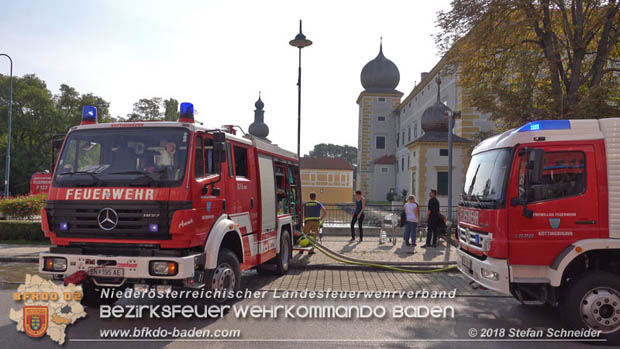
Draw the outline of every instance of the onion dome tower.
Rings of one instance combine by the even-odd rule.
[[[362,85],[367,92],[393,92],[399,83],[400,79],[400,74],[396,65],[390,60],[385,57],[382,50],[382,42],[380,45],[380,50],[377,56],[363,67],[360,77]]]
[[[260,92],[259,93],[259,99],[256,101],[255,106],[256,108],[254,112],[254,121],[249,127],[249,133],[254,136],[261,138],[267,138],[268,134],[269,134],[269,130],[268,126],[264,122],[264,104],[261,99]]]
[[[437,77],[437,98],[436,102],[425,110],[421,118],[421,126],[424,132],[448,132],[449,124],[448,117],[447,113],[451,111],[449,108],[440,101],[440,93],[441,79]]]

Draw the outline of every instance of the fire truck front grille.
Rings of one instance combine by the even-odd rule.
[[[51,230],[59,237],[122,239],[168,240],[171,238],[169,232],[170,223],[175,210],[191,208],[191,202],[139,201],[48,201],[46,207],[48,222]],[[101,223],[105,218],[109,218],[108,222]]]
[[[464,244],[470,247],[486,252],[489,250],[492,239],[492,233],[471,229],[459,226],[459,240]]]

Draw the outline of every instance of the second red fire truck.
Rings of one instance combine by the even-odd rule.
[[[458,253],[458,269],[481,286],[515,297],[524,304],[550,304],[558,307],[567,326],[573,329],[587,329],[598,331],[610,343],[620,344],[620,118],[595,120],[553,120],[532,122],[483,141],[474,149],[466,177],[459,209],[458,235],[460,246]]]
[[[292,238],[300,216],[300,181],[297,155],[260,138],[251,136],[238,137],[231,132],[203,128],[194,123],[193,105],[182,103],[179,122],[136,122],[97,124],[95,107],[85,107],[82,125],[71,128],[66,137],[56,165],[46,207],[42,214],[42,228],[53,244],[49,252],[40,254],[39,271],[84,284],[85,299],[90,305],[110,301],[99,297],[102,287],[129,288],[144,291],[151,289],[166,293],[173,287],[205,288],[220,293],[213,293],[218,300],[225,300],[227,292],[239,290],[241,272],[255,267],[261,272],[287,273],[292,249]]]

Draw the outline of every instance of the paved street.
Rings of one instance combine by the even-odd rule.
[[[472,341],[468,334],[469,329],[498,328],[561,328],[558,312],[548,307],[524,307],[510,297],[504,297],[488,291],[472,290],[463,276],[455,272],[420,274],[350,270],[308,270],[296,269],[284,277],[271,277],[259,276],[253,271],[244,273],[242,280],[243,286],[253,290],[279,290],[275,295],[282,297],[286,290],[320,290],[330,288],[334,290],[425,290],[434,291],[457,289],[457,297],[453,299],[380,299],[326,300],[288,299],[274,298],[273,291],[267,292],[264,299],[245,299],[238,302],[237,306],[307,305],[367,305],[375,307],[385,307],[388,311],[399,305],[453,306],[455,314],[454,318],[440,319],[396,319],[392,317],[348,320],[342,319],[249,319],[239,318],[230,313],[219,319],[177,319],[173,320],[153,319],[100,319],[97,309],[87,308],[88,317],[67,328],[67,348],[89,347],[98,348],[110,343],[110,339],[102,339],[100,329],[162,328],[171,330],[175,327],[187,329],[198,328],[211,330],[241,330],[240,337],[234,340],[164,340],[140,342],[140,347],[159,348],[204,347],[207,342],[210,347],[268,348],[298,345],[305,347],[372,347],[378,345],[392,347],[454,347],[456,340],[459,346],[475,348],[486,347],[521,347],[524,343],[483,340]],[[15,330],[15,324],[5,316],[0,316],[0,336],[10,348],[30,347],[34,340]],[[0,265],[0,276],[10,282],[19,282],[24,272],[37,272],[34,264],[13,263]],[[8,314],[10,308],[20,306],[11,300],[11,290],[18,285],[5,284],[0,293],[0,313]],[[158,300],[123,300],[117,304],[167,304]],[[45,337],[36,341],[37,347],[56,348],[57,344]],[[551,347],[576,347],[585,345],[574,343],[552,343],[544,343]],[[133,347],[138,343],[118,342],[117,348]]]

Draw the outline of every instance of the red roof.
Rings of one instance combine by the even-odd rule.
[[[324,169],[347,170],[354,170],[353,166],[345,160],[341,158],[320,158],[306,157],[302,157],[301,162],[301,168],[318,169]]]
[[[375,160],[374,161],[375,164],[392,164],[396,163],[396,157],[392,155],[386,155],[382,157]]]

